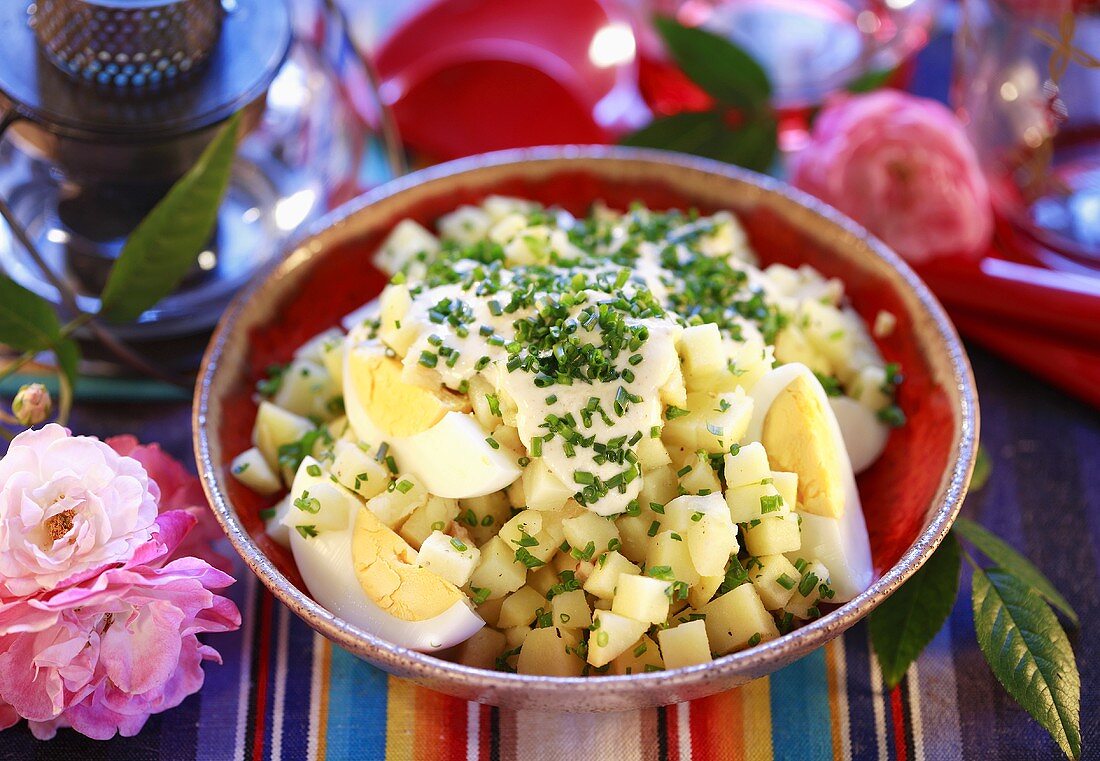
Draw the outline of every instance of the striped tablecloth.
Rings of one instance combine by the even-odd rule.
[[[552,715],[501,710],[452,699],[392,678],[322,640],[272,598],[250,574],[242,571],[233,592],[245,617],[241,631],[209,638],[226,659],[222,667],[208,665],[205,689],[173,711],[153,718],[139,736],[96,744],[65,730],[52,743],[38,743],[23,726],[0,734],[0,759],[204,759],[459,759],[536,761],[540,759],[629,760],[747,759],[856,759],[1020,761],[1058,757],[1054,744],[1000,690],[976,647],[967,598],[960,599],[949,622],[896,690],[884,690],[863,625],[796,664],[738,690],[687,704],[626,714]],[[995,464],[990,485],[969,500],[965,510],[1023,550],[1053,578],[1081,613],[1082,631],[1073,638],[1082,670],[1085,758],[1100,758],[1100,650],[1095,635],[1100,619],[1100,415],[981,352],[974,353],[983,413],[983,441]],[[129,429],[183,456],[187,449],[186,408],[167,405],[138,412],[86,406],[74,427],[108,435]]]

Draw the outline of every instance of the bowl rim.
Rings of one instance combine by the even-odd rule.
[[[569,145],[504,150],[457,159],[404,175],[370,190],[311,223],[237,295],[219,321],[202,359],[194,396],[192,422],[194,451],[201,481],[213,511],[235,550],[271,593],[331,641],[381,667],[398,670],[408,678],[442,679],[486,694],[521,689],[534,694],[586,693],[591,697],[610,697],[652,689],[667,695],[711,679],[741,675],[748,679],[773,671],[762,664],[783,664],[817,649],[871,612],[922,566],[945,537],[963,503],[977,453],[979,414],[974,378],[962,342],[942,306],[909,265],[879,239],[829,205],[777,179],[717,161],[669,151],[597,145]],[[766,643],[701,664],[665,671],[594,678],[527,675],[478,669],[405,648],[356,627],[327,610],[289,581],[256,545],[235,514],[229,498],[218,486],[218,467],[211,459],[211,438],[216,434],[206,426],[212,391],[222,354],[248,300],[281,270],[293,271],[310,257],[294,258],[313,238],[336,227],[366,207],[424,183],[502,165],[560,161],[564,159],[611,160],[672,165],[751,184],[809,209],[842,231],[860,238],[898,274],[929,318],[947,354],[960,415],[960,435],[955,453],[941,479],[942,498],[929,522],[902,556],[864,592],[814,621]],[[669,703],[649,700],[648,706]]]

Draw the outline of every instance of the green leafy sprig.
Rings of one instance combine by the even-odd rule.
[[[650,124],[625,137],[621,142],[625,145],[676,150],[764,171],[772,165],[777,149],[777,123],[770,107],[772,85],[765,70],[742,48],[722,37],[696,27],[687,27],[670,18],[658,17],[653,22],[673,59],[686,76],[715,100],[714,108],[704,111],[679,113],[654,119]]]
[[[170,293],[186,275],[213,229],[220,204],[228,185],[239,128],[239,115],[234,115],[205,149],[196,164],[175,184],[132,233],[110,271],[98,314],[78,312],[63,325],[50,302],[0,274],[0,342],[24,353],[0,372],[0,380],[13,374],[44,351],[53,351],[58,362],[61,396],[57,418],[63,422],[69,412],[80,356],[79,346],[71,337],[80,327],[91,326],[99,337],[122,353],[129,352],[100,321],[125,322],[135,319]],[[66,304],[75,307],[75,297],[61,289]]]
[[[869,630],[885,683],[892,688],[899,684],[908,669],[945,623],[957,597],[962,559],[972,566],[971,604],[978,647],[1001,685],[1050,735],[1070,760],[1081,756],[1080,709],[1080,676],[1070,642],[1054,611],[1055,607],[1075,628],[1080,620],[1071,605],[1038,568],[1004,541],[970,519],[959,517],[943,543],[921,568],[869,617]],[[989,458],[981,451],[973,486],[983,486],[990,472]],[[959,543],[959,537],[994,564],[985,568]]]

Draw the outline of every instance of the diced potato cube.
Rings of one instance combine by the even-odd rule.
[[[772,471],[771,476],[773,484],[783,500],[783,506],[788,510],[795,510],[797,505],[797,488],[798,478],[797,473],[792,472]]]
[[[500,217],[493,217],[493,222],[488,234],[489,239],[502,245],[506,245],[528,226],[528,221],[526,215],[518,213],[510,213]]]
[[[704,606],[701,611],[705,616],[705,627],[712,649],[721,656],[760,642],[777,638],[779,633],[772,616],[766,609],[752,584],[742,584]]]
[[[662,437],[665,443],[692,452],[701,449],[711,453],[724,453],[745,434],[752,416],[752,400],[741,388],[736,391],[718,394],[713,392],[690,392],[687,401],[689,414],[671,419],[666,422]]]
[[[369,499],[385,491],[391,480],[390,473],[388,469],[357,444],[347,441],[337,441],[334,448],[335,456],[332,466],[332,471],[341,484],[355,492],[365,499]]]
[[[517,626],[529,625],[534,621],[539,611],[544,611],[550,608],[545,598],[536,590],[529,586],[523,586],[505,599],[501,607],[497,625],[501,628],[509,628]]]
[[[560,593],[554,596],[550,602],[554,625],[564,629],[584,629],[589,627],[592,622],[591,613],[584,590],[577,589],[572,591]],[[636,578],[627,576],[623,578]]]
[[[491,627],[482,627],[474,635],[459,645],[455,652],[456,660],[461,664],[475,668],[494,670],[497,658],[507,649],[507,641],[505,635]]]
[[[566,520],[589,512],[573,500],[569,499],[558,510],[546,510],[540,511],[543,523],[543,533],[547,534],[555,545],[561,545],[565,538],[565,532],[562,524]]]
[[[851,392],[853,397],[863,405],[876,412],[892,404],[892,398],[885,390],[887,381],[885,369],[878,365],[870,365],[860,370],[852,384]]]
[[[525,217],[537,208],[536,204],[526,199],[510,196],[490,195],[483,200],[481,205],[494,223],[499,221],[506,217],[515,214]]]
[[[298,441],[315,427],[313,423],[304,417],[293,413],[265,400],[260,403],[252,435],[252,443],[260,450],[271,469],[279,469],[278,452],[280,447]]]
[[[804,364],[812,370],[825,375],[831,375],[834,370],[833,365],[827,357],[820,352],[802,329],[796,325],[789,325],[777,334],[774,346],[775,357],[782,363],[798,362]]]
[[[335,335],[325,340],[321,347],[320,362],[330,376],[337,389],[343,389],[343,373],[346,344],[346,337],[342,334]]]
[[[649,532],[654,521],[658,520],[658,525],[654,532],[659,529],[662,516],[653,512],[647,507],[642,507],[637,516],[623,515],[616,519],[616,526],[619,532],[621,544],[620,552],[630,560],[636,562],[644,562],[646,553],[650,539]]]
[[[706,323],[686,327],[681,334],[678,344],[678,352],[682,361],[682,370],[689,389],[693,387],[693,379],[716,375],[725,370],[726,355],[724,350],[723,341],[718,325],[713,323]]]
[[[492,429],[492,438],[503,448],[516,453],[517,460],[524,449],[516,428],[510,425],[500,422],[496,427]],[[530,508],[530,495],[525,486],[525,494],[528,499],[528,505]]]
[[[706,625],[700,620],[694,620],[671,628],[658,631],[658,638],[665,669],[672,669],[705,663],[712,660]]]
[[[380,246],[374,258],[374,263],[378,268],[391,275],[399,271],[422,254],[431,254],[439,250],[440,246],[438,239],[424,227],[412,219],[403,219],[393,229]]]
[[[598,668],[604,666],[625,651],[643,635],[649,627],[648,623],[623,616],[610,611],[598,610],[595,614],[588,642],[588,664]]]
[[[788,603],[795,592],[796,587],[801,576],[793,564],[784,555],[770,555],[754,558],[748,569],[750,579],[767,610],[772,611],[781,609]]]
[[[281,491],[283,487],[282,481],[276,472],[269,466],[267,461],[257,447],[252,447],[238,455],[231,463],[230,471],[235,478],[243,484],[259,494],[268,495]]]
[[[705,604],[711,600],[725,579],[724,574],[713,576],[702,576],[697,584],[693,586],[689,589],[687,602],[691,608],[696,609],[702,608]]]
[[[480,557],[480,551],[474,546],[436,530],[424,541],[417,555],[417,564],[435,573],[460,588],[468,582]]]
[[[636,446],[636,451],[643,473],[647,473],[670,463],[671,459],[666,448],[660,438],[652,438],[645,435]]]
[[[276,543],[289,550],[291,546],[290,539],[290,528],[284,521],[291,508],[291,496],[288,494],[271,508],[269,516],[264,520],[265,526],[265,531]]]
[[[351,516],[357,513],[362,503],[357,497],[334,480],[313,457],[305,457],[293,479],[290,495],[292,504],[283,521],[288,527],[311,526],[319,530],[346,529]]]
[[[574,557],[571,550],[570,552],[560,552],[556,554],[550,564],[556,574],[563,575],[568,572],[573,574],[575,579],[582,583],[586,581],[595,567],[595,563],[589,560],[581,560]]]
[[[720,493],[721,485],[718,477],[711,465],[709,457],[705,454],[692,453],[678,472],[684,474],[679,476],[681,489],[690,494],[703,494]]]
[[[525,625],[510,628],[503,631],[509,651],[522,647],[527,637],[533,631],[530,626]],[[509,663],[514,662],[509,659]]]
[[[340,412],[333,400],[341,395],[341,390],[332,380],[325,368],[315,362],[304,359],[296,359],[283,371],[281,385],[271,401],[278,406],[298,415],[328,420]]]
[[[574,677],[582,675],[584,663],[577,653],[578,640],[571,631],[548,627],[533,630],[525,637],[517,663],[517,673]]]
[[[485,622],[491,626],[496,626],[499,619],[499,614],[505,598],[500,597],[495,599],[487,600],[476,607],[477,614],[482,617]]]
[[[590,544],[595,548],[593,558],[608,550],[617,548],[621,543],[615,522],[586,510],[583,514],[561,521],[565,539],[573,547],[587,552]]]
[[[344,334],[340,329],[334,327],[321,332],[306,341],[295,350],[294,355],[295,359],[304,359],[317,364],[323,364],[324,347],[335,341],[342,341]]]
[[[385,345],[391,349],[400,357],[404,357],[418,336],[419,330],[415,321],[407,318],[412,301],[408,288],[403,284],[391,284],[384,289],[380,297],[380,321],[378,336]]]
[[[506,542],[520,557],[529,556],[540,562],[530,564],[532,568],[548,562],[558,549],[558,543],[555,543],[552,536],[542,528],[542,514],[534,510],[524,510],[515,516],[502,527],[498,536]]]
[[[771,476],[771,471],[768,458],[763,445],[758,442],[753,442],[738,448],[736,454],[727,454],[724,459],[724,477],[729,488],[751,484],[757,484]]]
[[[671,374],[664,384],[658,390],[659,398],[662,404],[685,408],[687,404],[687,391],[684,376],[680,366],[677,362],[673,367]]]
[[[528,573],[527,580],[527,585],[535,589],[545,597],[548,593],[551,587],[559,583],[559,578],[557,572],[552,565],[544,565]]]
[[[499,405],[499,397],[493,385],[482,376],[477,375],[469,380],[468,394],[473,414],[481,426],[487,431],[491,431],[502,422]]]
[[[562,508],[575,492],[573,488],[565,483],[550,471],[543,458],[534,458],[524,469],[522,476],[524,494],[526,498],[528,508],[538,510],[557,510]]]
[[[739,386],[746,389],[751,389],[759,379],[773,368],[774,362],[774,352],[772,347],[765,344],[763,337],[758,330],[749,331],[750,323],[742,323],[741,327],[745,341],[731,359],[731,367]]]
[[[521,510],[526,508],[526,497],[524,491],[522,478],[515,481],[504,490],[513,509]]]
[[[731,488],[726,491],[726,498],[731,517],[734,523],[747,523],[763,516],[764,506],[778,505],[780,512],[788,512],[789,508],[779,501],[781,498],[773,483],[756,483]]]
[[[621,574],[635,575],[640,573],[640,569],[615,550],[602,556],[585,582],[583,588],[587,592],[601,599],[610,601],[613,597]]]
[[[428,495],[426,488],[416,477],[410,474],[399,474],[385,490],[367,501],[367,507],[384,523],[389,527],[395,529],[418,507],[426,503]]]
[[[503,492],[496,492],[488,495],[460,500],[458,522],[465,527],[479,546],[497,534],[500,529],[509,518],[511,511],[507,498]]]
[[[711,576],[722,575],[731,555],[738,551],[737,529],[731,520],[728,511],[724,509],[721,514],[713,512],[702,514],[686,531],[684,535],[691,561],[696,571],[702,576]],[[725,504],[719,495],[719,499],[725,509]]]
[[[698,433],[699,446],[708,452],[717,454],[726,452],[745,435],[752,417],[753,409],[753,398],[746,395],[743,389],[739,388],[734,391],[720,394],[715,398],[712,409],[703,415],[704,426]]]
[[[667,465],[643,473],[643,482],[638,499],[643,508],[653,502],[663,505],[678,495],[678,478],[674,467]]]
[[[527,567],[515,560],[515,550],[498,537],[493,537],[481,547],[481,558],[470,579],[471,589],[489,590],[487,599],[495,599],[515,591],[523,586],[527,573]]]
[[[414,510],[404,522],[398,531],[399,535],[415,548],[419,549],[426,539],[435,531],[446,531],[458,514],[458,504],[456,500],[429,495],[426,502]]]
[[[647,635],[643,635],[639,640],[612,661],[610,672],[619,675],[626,675],[664,670],[664,663],[658,645]]]
[[[821,599],[822,584],[827,586],[830,578],[828,570],[822,563],[816,561],[806,566],[798,580],[794,593],[784,608],[796,617],[804,620],[808,620],[816,616],[813,610]]]
[[[542,516],[540,512],[533,510],[524,510],[512,517],[500,528],[498,536],[507,543],[514,546],[520,546],[524,536],[533,537],[542,532]]]
[[[799,311],[806,336],[819,354],[827,358],[834,368],[844,365],[852,354],[852,349],[856,336],[863,331],[862,324],[854,323],[843,311],[832,305],[823,303],[819,299],[809,298],[800,302]]]
[[[485,237],[491,224],[491,219],[487,213],[478,207],[467,205],[461,205],[456,210],[443,216],[438,220],[437,227],[442,237],[450,239],[465,244],[472,244]]]
[[[757,556],[773,555],[796,551],[801,547],[801,537],[797,514],[789,512],[766,515],[745,525],[744,531],[745,545],[751,555]]]
[[[611,608],[613,613],[640,621],[652,623],[662,623],[667,619],[669,611],[669,592],[672,585],[668,582],[642,575],[625,575],[620,577]]]
[[[646,559],[647,573],[653,573],[659,568],[670,569],[671,573],[675,580],[685,582],[689,587],[699,582],[700,576],[693,565],[687,545],[682,536],[674,532],[668,531],[661,531],[653,538],[648,549]]]

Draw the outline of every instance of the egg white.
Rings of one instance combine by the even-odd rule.
[[[849,601],[870,586],[875,576],[868,535],[853,471],[841,429],[824,390],[809,368],[799,363],[789,363],[768,371],[749,391],[754,401],[753,414],[744,441],[761,441],[765,416],[780,393],[799,376],[805,377],[817,394],[825,412],[825,423],[837,449],[844,496],[844,510],[839,519],[798,511],[802,518],[802,549],[790,554],[791,559],[802,558],[823,563],[830,571],[830,583],[836,594],[835,602]]]
[[[356,626],[402,647],[427,652],[448,648],[465,641],[485,624],[466,600],[460,600],[439,615],[422,621],[408,621],[398,618],[383,610],[366,595],[355,572],[352,545],[356,516],[361,504],[349,491],[345,498],[326,498],[319,513],[311,514],[292,506],[283,521],[289,530],[290,547],[298,569],[310,593],[319,604]],[[318,462],[306,457],[296,476],[292,493],[294,498],[312,489],[315,494],[328,480],[326,476],[309,476],[307,469]],[[317,536],[305,536],[295,529],[297,525],[319,525],[328,528],[317,528]]]

